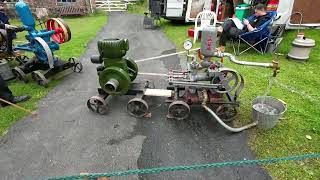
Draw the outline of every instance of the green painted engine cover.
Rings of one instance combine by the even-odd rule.
[[[133,60],[125,58],[124,57],[129,48],[129,44],[127,39],[106,39],[98,41],[98,48],[100,55],[101,60],[102,58],[104,69],[98,72],[99,78],[99,82],[102,89],[106,92],[111,95],[122,95],[126,94],[129,88],[131,82],[134,81],[137,76],[138,72],[138,66]],[[116,91],[110,91],[105,87],[107,82],[112,79],[116,80],[119,84]]]

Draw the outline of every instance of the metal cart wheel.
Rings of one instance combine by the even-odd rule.
[[[183,101],[173,101],[169,106],[168,112],[168,116],[166,117],[178,120],[183,120],[188,118],[190,113],[190,108],[188,104]]]
[[[12,70],[12,72],[18,80],[22,81],[26,83],[28,82],[27,76],[26,75],[21,68],[17,67],[14,67]]]
[[[38,85],[45,87],[48,87],[48,84],[49,82],[45,77],[40,71],[33,71],[31,74],[33,80],[38,83]]]
[[[83,67],[82,63],[77,60],[77,58],[73,57],[72,57],[68,59],[69,64],[73,66],[72,69],[73,71],[78,73],[82,72],[83,68]]]
[[[97,113],[103,115],[105,115],[108,111],[108,105],[105,100],[102,96],[92,96],[92,97],[88,99],[87,104],[87,106],[92,112]]]
[[[129,114],[137,118],[140,118],[145,116],[146,115],[147,115],[149,107],[147,103],[143,99],[139,98],[134,98],[128,102],[127,106],[127,110]]]
[[[238,113],[236,108],[233,106],[229,104],[225,104],[218,106],[218,108],[216,110],[216,114],[225,122],[230,122],[234,120],[237,114]]]

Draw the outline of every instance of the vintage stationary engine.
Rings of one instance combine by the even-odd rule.
[[[76,72],[82,72],[82,65],[79,61],[78,63],[75,58],[71,58],[70,57],[68,61],[64,61],[59,58],[55,56],[53,52],[60,49],[60,45],[71,40],[71,32],[69,26],[60,18],[52,18],[47,21],[47,29],[37,30],[36,28],[36,24],[31,11],[28,5],[21,0],[15,4],[15,6],[18,15],[23,25],[23,26],[18,29],[22,29],[29,32],[25,37],[28,42],[25,44],[18,44],[11,49],[15,52],[18,51],[25,51],[33,53],[34,57],[31,59],[24,56],[16,59],[20,61],[20,65],[14,68],[13,71],[17,78],[21,80],[26,81],[26,74],[31,73],[32,77],[39,85],[46,86],[48,85],[48,78],[53,75],[64,70],[71,68]]]

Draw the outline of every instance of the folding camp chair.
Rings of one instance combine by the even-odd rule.
[[[276,16],[276,12],[272,11],[268,11],[269,15],[272,18],[254,30],[255,31],[247,32],[242,34],[236,39],[232,39],[232,44],[234,52],[236,55],[240,55],[245,52],[251,49],[253,49],[258,52],[262,54],[266,53],[268,44],[271,40],[271,35],[270,26],[272,26],[272,24]],[[244,42],[249,47],[244,50],[240,52],[241,41],[242,42]],[[249,21],[253,19],[255,15],[253,15],[247,18]],[[237,52],[235,46],[235,45],[235,41],[237,41]]]

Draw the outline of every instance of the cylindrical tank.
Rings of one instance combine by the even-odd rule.
[[[22,0],[21,0],[15,4],[16,9],[17,13],[20,18],[21,22],[22,20],[23,25],[30,27],[35,27],[35,22],[31,11],[28,5]]]
[[[205,27],[202,32],[201,47],[201,52],[204,57],[213,57],[216,50],[217,31],[216,27],[212,26],[207,26],[209,27]]]

